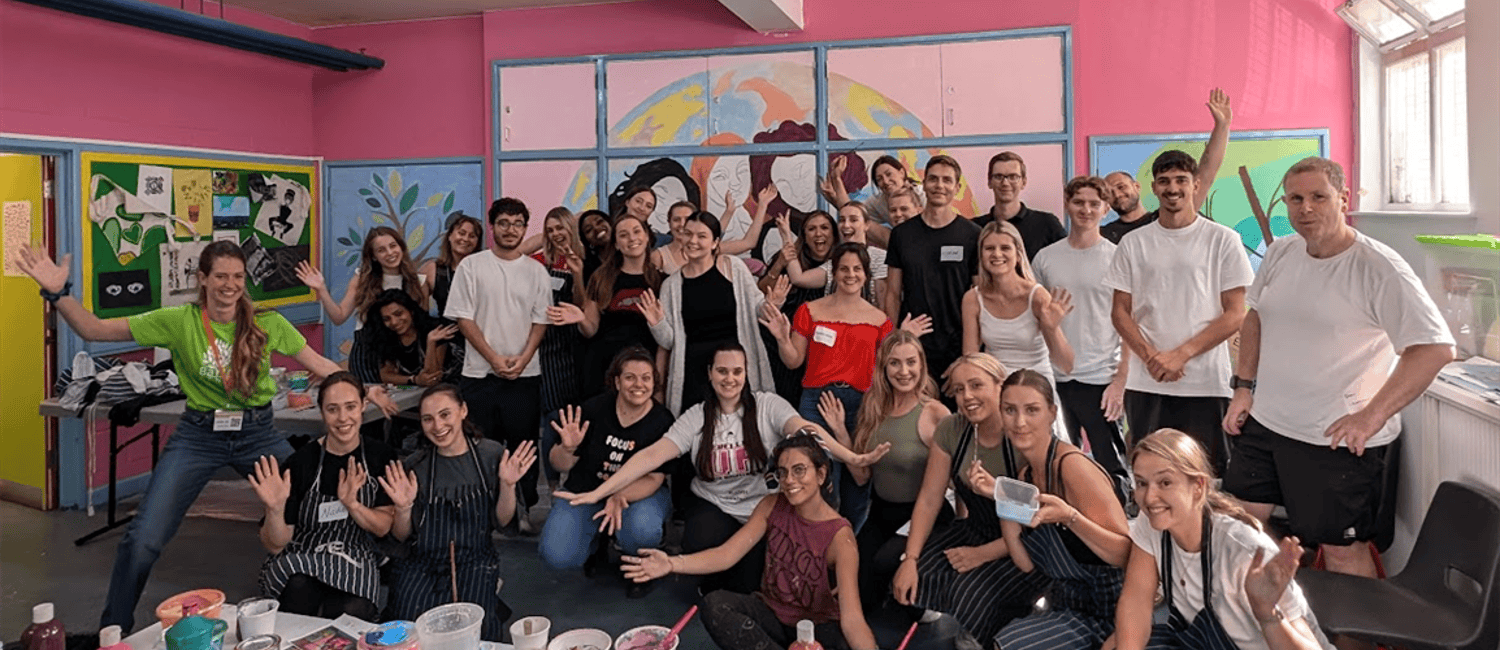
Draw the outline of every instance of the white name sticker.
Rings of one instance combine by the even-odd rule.
[[[554,276],[550,278],[553,291],[558,291],[562,290],[566,281],[565,278]]]
[[[242,429],[243,421],[243,411],[215,410],[213,431],[238,431]]]
[[[348,518],[349,514],[346,507],[339,501],[328,501],[319,504],[318,509],[318,523],[325,523],[342,520]]]
[[[832,348],[836,343],[837,333],[832,329],[822,325],[819,325],[814,328],[813,338],[815,342]]]
[[[964,259],[964,250],[962,246],[952,245],[950,246],[942,246],[940,249],[940,261],[945,262],[962,262]]]

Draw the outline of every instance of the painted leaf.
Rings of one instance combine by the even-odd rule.
[[[345,237],[338,237],[336,240],[338,243],[344,246],[353,246],[353,242],[349,238]],[[345,252],[341,250],[342,251],[337,252],[341,255]]]
[[[376,209],[380,208],[381,204],[379,201],[373,198],[366,198],[365,201],[370,207]]]
[[[367,188],[358,188],[358,193],[363,196],[372,196],[373,192]]]
[[[443,203],[442,212],[444,216],[451,214],[456,196],[456,192],[450,191],[447,196],[446,199]]]
[[[407,237],[409,248],[415,248],[421,246],[424,237],[425,227],[426,224],[418,224],[413,230],[409,232]]]
[[[399,213],[403,215],[410,211],[413,206],[416,202],[419,192],[420,184],[413,184],[401,197],[399,204]]]
[[[356,265],[361,256],[351,255],[346,258],[346,266],[352,267]]]
[[[335,252],[336,257],[343,257],[351,251],[345,249],[341,249]]]
[[[379,213],[373,213],[369,216],[371,216],[372,222],[378,225],[383,225],[388,223],[388,219],[383,215]]]
[[[389,174],[389,190],[393,196],[398,194],[401,192],[403,184],[403,180],[399,170],[392,169]]]
[[[372,183],[376,186],[381,188],[385,187],[384,181],[378,174],[372,173]]]
[[[427,204],[430,207],[439,205],[444,199],[444,194],[440,192],[441,193],[436,193],[429,197]]]
[[[357,224],[360,229],[363,230],[365,229],[365,225],[364,221],[362,217],[358,217],[360,218],[357,218]]]
[[[355,230],[352,227],[349,231],[350,239],[353,245],[358,246],[362,246],[363,243],[361,235]]]

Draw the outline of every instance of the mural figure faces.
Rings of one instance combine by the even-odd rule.
[[[806,213],[817,209],[817,193],[814,184],[810,180],[816,178],[816,161],[812,155],[779,156],[772,161],[770,172],[772,183],[776,185],[782,201],[794,209]]]
[[[743,206],[751,193],[752,180],[748,156],[720,156],[714,162],[706,180],[705,202],[704,209],[713,214],[722,215],[729,206],[734,206],[734,211],[726,228],[726,236],[735,238],[743,234],[748,228],[750,221],[750,214]],[[730,202],[727,206],[723,200],[727,192],[730,196]]]

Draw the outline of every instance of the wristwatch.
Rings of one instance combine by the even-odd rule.
[[[1255,391],[1258,382],[1254,379],[1247,379],[1234,375],[1231,379],[1230,385],[1232,390],[1243,388],[1249,389],[1252,393]]]
[[[70,295],[73,285],[70,279],[64,285],[60,291],[56,292],[52,292],[42,287],[39,291],[40,296],[49,303],[55,304],[61,298]]]

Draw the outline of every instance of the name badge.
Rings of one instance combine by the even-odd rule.
[[[940,249],[940,262],[962,262],[964,259],[964,251],[963,246],[953,245],[948,246],[942,246]]]
[[[348,511],[341,501],[328,501],[319,504],[318,509],[318,523],[325,523],[347,519],[349,515]]]
[[[829,347],[833,347],[836,341],[837,334],[833,329],[821,325],[816,326],[813,334],[813,338],[815,342]]]
[[[565,284],[566,280],[565,278],[554,276],[550,278],[551,282],[551,286],[553,291],[558,291],[562,290]]]
[[[238,431],[242,429],[243,421],[243,411],[215,410],[213,431]]]

